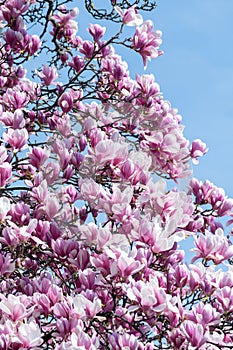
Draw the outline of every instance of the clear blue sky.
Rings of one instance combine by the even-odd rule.
[[[157,0],[157,8],[151,15],[156,28],[162,29],[164,42],[162,48],[165,52],[163,56],[148,65],[147,72],[153,72],[161,86],[165,98],[169,99],[183,117],[183,122],[186,126],[185,134],[188,139],[200,138],[207,143],[209,150],[208,154],[200,160],[200,164],[194,167],[194,175],[203,180],[208,179],[224,189],[229,196],[233,197],[233,111],[233,0],[188,0]]]

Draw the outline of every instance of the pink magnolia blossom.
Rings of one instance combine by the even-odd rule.
[[[28,102],[29,102],[29,98],[28,94],[24,91],[21,91],[17,89],[15,89],[11,88],[13,89],[8,89],[7,93],[4,96],[4,102],[13,109],[15,110],[18,109],[25,107]],[[17,111],[22,114],[22,112],[20,111],[21,112]]]
[[[0,55],[0,120],[2,134],[0,148],[0,290],[0,350],[48,349],[63,350],[125,349],[140,350],[165,349],[196,350],[232,348],[233,274],[232,232],[224,231],[225,218],[232,225],[233,201],[222,189],[210,182],[192,179],[191,159],[195,163],[207,150],[207,146],[197,138],[190,144],[185,136],[182,117],[168,100],[152,74],[140,75],[140,66],[135,79],[131,74],[127,63],[118,53],[121,46],[142,57],[145,68],[147,61],[160,55],[161,31],[153,29],[153,24],[150,20],[143,22],[139,9],[150,9],[155,5],[148,1],[127,8],[127,1],[110,1],[110,7],[103,9],[88,4],[85,9],[96,18],[101,17],[115,21],[116,32],[113,37],[109,32],[104,42],[106,28],[101,23],[88,25],[85,38],[85,14],[81,17],[82,32],[78,37],[77,9],[58,2],[44,1],[42,10],[37,0],[7,0],[0,3],[0,17],[1,46]],[[135,26],[132,39],[127,38],[127,26]],[[31,55],[34,60],[34,72],[27,62]],[[193,257],[186,253],[190,246]],[[57,82],[58,75],[63,81]]]
[[[78,56],[74,56],[72,59],[72,61],[68,62],[69,66],[73,68],[74,68],[74,70],[78,73],[84,68],[85,64],[84,60],[83,58]]]
[[[32,152],[28,153],[28,157],[30,160],[31,165],[35,166],[38,169],[45,163],[49,156],[50,152],[49,150],[44,148],[44,149],[40,147],[35,147],[30,151]]]
[[[93,38],[95,42],[97,42],[102,38],[105,33],[106,29],[105,27],[101,27],[100,25],[96,24],[90,24],[89,29],[88,27],[88,32],[90,33]]]
[[[20,341],[20,342],[24,348],[35,348],[36,350],[36,347],[41,345],[43,341],[41,335],[41,331],[39,325],[34,321],[30,321],[29,323],[25,323],[18,327],[18,338]]]
[[[131,7],[127,9],[123,12],[119,6],[115,6],[115,10],[118,12],[122,19],[123,24],[125,24],[129,26],[138,26],[142,24],[143,23],[143,19],[141,15],[139,14],[138,13],[135,7],[136,6]]]
[[[206,327],[206,325],[210,326],[211,325],[218,324],[220,320],[220,313],[214,308],[209,304],[203,304],[202,302],[198,304],[197,307],[192,309],[192,311],[186,313],[188,319],[196,323],[202,324],[203,327]]]
[[[198,164],[198,157],[200,157],[207,153],[208,149],[206,146],[206,144],[199,139],[195,140],[192,143],[190,151],[190,155],[192,159],[194,164]]]
[[[10,112],[6,112],[8,111],[2,113],[1,119],[5,125],[6,126],[10,127],[13,129],[21,129],[25,127],[26,123],[23,112],[21,109],[17,109],[13,112],[15,113]]]
[[[12,174],[12,168],[11,164],[10,164],[6,162],[2,162],[4,163],[0,164],[0,187],[4,187],[10,179]]]
[[[61,171],[60,165],[54,162],[48,162],[45,167],[44,172],[44,176],[49,186],[53,184],[57,179],[58,181],[60,171]]]
[[[2,301],[0,303],[0,308],[4,315],[4,313],[10,316],[10,318],[14,321],[21,320],[27,316],[28,315],[28,311],[27,311],[25,306],[20,299],[20,298],[13,295],[9,295],[7,299],[3,296],[1,297]]]
[[[215,264],[218,264],[227,259],[231,258],[233,255],[233,247],[224,235],[224,231],[220,228],[215,231],[215,234],[209,233],[211,232],[206,231],[204,236],[201,236],[197,238],[195,236],[195,242],[196,248],[193,248],[193,251],[196,252],[196,256],[192,259],[192,262],[198,259],[198,258],[202,258],[208,260],[213,260]]]
[[[87,40],[85,40],[82,44],[82,45],[79,51],[84,55],[86,59],[91,59],[94,53],[95,46],[94,45],[91,41]]]
[[[157,30],[158,31],[153,31],[153,25],[151,21],[146,21],[139,27],[137,27],[133,38],[132,45],[133,49],[140,53],[142,57],[145,69],[147,64],[147,60],[151,60],[151,58],[155,58],[161,55],[163,51],[159,50],[159,46],[163,43],[161,38],[162,34],[161,31]]]
[[[74,307],[71,313],[74,317],[80,318],[84,320],[84,319],[89,318],[94,318],[101,309],[101,300],[95,296],[94,296],[93,300],[90,300],[80,293],[79,295],[74,297],[73,299],[73,303]]]
[[[64,5],[60,5],[58,8],[58,12],[52,16],[52,20],[54,20],[55,21],[51,23],[54,27],[53,32],[50,34],[54,34],[57,29],[57,33],[58,39],[65,38],[69,40],[70,40],[74,39],[76,34],[78,30],[78,26],[76,21],[72,20],[79,14],[78,8],[74,8],[68,11]]]
[[[16,0],[10,1],[12,0],[7,0],[3,3],[5,4],[1,6],[1,10],[4,18],[5,20],[10,21],[11,18],[16,18],[23,13],[28,9],[30,5],[30,1],[28,0]]]
[[[27,47],[26,50],[27,51],[29,56],[31,56],[35,54],[39,49],[41,47],[41,43],[40,38],[36,35],[31,35],[29,38],[29,42]]]
[[[161,288],[159,287],[157,278],[154,278],[149,281],[145,282],[141,281],[132,283],[132,286],[129,288],[127,288],[127,294],[130,299],[131,300],[139,303],[140,306],[145,310],[152,310],[155,312],[161,312],[165,309],[167,302],[167,297],[165,291]]]
[[[183,328],[184,332],[187,336],[192,346],[197,348],[204,344],[208,338],[208,336],[205,331],[203,326],[201,324],[197,324],[191,321],[185,321],[183,325]]]
[[[126,158],[128,154],[128,146],[125,144],[120,144],[111,140],[103,140],[98,143],[95,148],[95,154],[97,161],[99,164],[104,163],[111,160],[113,164],[117,164],[119,162],[126,160]]]
[[[94,338],[92,341],[91,337],[78,327],[76,333],[73,332],[71,336],[71,340],[67,342],[62,342],[60,346],[56,349],[59,350],[81,350],[79,349],[88,350],[95,350],[96,348]]]
[[[7,130],[7,132],[3,134],[3,138],[5,142],[9,143],[9,144],[12,148],[14,152],[17,152],[27,148],[28,136],[29,138],[28,132],[25,128],[21,129],[17,129],[15,130],[10,128],[10,129]]]
[[[7,215],[10,210],[11,206],[11,204],[9,198],[5,197],[0,197],[0,220],[1,222],[5,220],[8,216]]]
[[[44,65],[42,69],[42,72],[36,71],[37,74],[41,79],[44,85],[48,86],[54,83],[54,82],[58,77],[57,69],[54,67],[50,67],[46,65]]]
[[[58,101],[58,103],[64,113],[68,113],[73,107],[73,97],[71,93],[65,92],[61,95],[61,96]]]
[[[0,254],[0,274],[1,276],[6,275],[10,275],[15,269],[15,263],[12,261],[10,253],[4,256],[5,255]],[[0,307],[1,309],[1,305]],[[17,314],[17,311],[16,312]]]
[[[232,288],[228,287],[230,286],[226,286],[222,288],[217,290],[215,294],[216,295],[216,299],[215,306],[219,312],[220,311],[231,312],[233,308],[233,297]]]

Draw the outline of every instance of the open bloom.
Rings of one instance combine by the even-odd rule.
[[[34,321],[30,321],[29,323],[25,323],[20,326],[18,330],[18,337],[23,346],[24,349],[34,349],[42,343],[43,341],[41,337],[41,331],[39,325]]]
[[[41,72],[36,71],[37,74],[41,79],[44,85],[48,86],[54,83],[54,82],[58,77],[57,69],[54,67],[50,67],[46,65],[44,65]]]
[[[9,144],[15,152],[19,151],[27,147],[28,136],[28,131],[24,128],[22,129],[15,129],[17,130],[12,129],[8,129],[7,133],[5,133],[3,134],[3,138],[5,142],[9,143]]]
[[[213,235],[210,231],[205,231],[205,235],[202,235],[197,238],[195,236],[195,242],[196,248],[192,249],[192,251],[196,252],[196,256],[192,259],[192,263],[198,259],[201,258],[208,260],[212,260],[216,264],[220,263],[227,259],[231,258],[233,255],[233,247],[225,236],[223,230],[220,228],[218,228]]]
[[[0,221],[4,221],[7,217],[7,213],[9,212],[10,208],[10,200],[6,197],[0,197]]]
[[[140,281],[134,282],[136,281],[132,281],[131,286],[127,288],[127,295],[130,300],[135,301],[137,305],[138,303],[145,310],[152,310],[159,313],[161,312],[166,308],[168,299],[166,294],[163,288],[160,288],[159,285],[157,278],[151,278],[151,280],[146,282]]]
[[[141,15],[137,13],[135,6],[133,6],[127,9],[123,12],[122,11],[120,7],[116,6],[115,5],[115,10],[118,12],[122,19],[123,23],[129,26],[138,26],[142,24],[143,23],[143,19]]]
[[[132,45],[133,49],[140,53],[143,59],[144,67],[146,68],[147,59],[148,60],[152,59],[150,58],[155,58],[161,55],[163,51],[159,50],[159,47],[162,43],[162,38],[161,40],[162,32],[158,30],[154,31],[153,30],[153,25],[152,21],[149,20],[145,22],[139,27],[137,27],[132,41]]]

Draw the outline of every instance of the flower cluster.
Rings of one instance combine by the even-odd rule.
[[[145,74],[132,78],[127,63],[117,52],[118,44],[130,48],[132,54],[140,54],[146,67],[147,61],[160,55],[161,32],[153,29],[152,21],[144,21],[136,6],[131,7],[124,1],[112,2],[112,19],[120,19],[119,31],[109,39],[108,29],[98,24],[89,24],[86,37],[78,37],[77,10],[61,1],[25,0],[6,0],[0,4],[0,18],[2,22],[0,62],[0,113],[1,133],[0,156],[0,350],[52,349],[59,350],[182,349],[215,350],[233,348],[232,314],[233,310],[233,252],[230,235],[226,235],[220,219],[233,215],[233,201],[226,196],[224,191],[208,181],[191,180],[188,191],[180,191],[176,184],[179,179],[190,179],[190,161],[196,163],[207,151],[207,146],[198,138],[190,144],[183,132],[182,118],[163,96],[153,75]],[[193,245],[191,261],[182,248],[188,238]],[[26,62],[30,55],[35,58],[33,72],[26,72]],[[123,40],[125,26],[132,27],[132,38]],[[100,18],[102,12],[94,9]]]

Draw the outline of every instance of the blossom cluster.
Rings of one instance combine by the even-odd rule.
[[[232,264],[233,250],[229,235],[225,234],[221,219],[233,215],[233,201],[227,197],[224,191],[208,181],[190,180],[188,191],[180,191],[176,184],[181,179],[190,179],[192,161],[195,165],[207,151],[205,143],[198,139],[190,143],[185,136],[181,116],[163,96],[159,85],[152,74],[138,75],[132,78],[127,64],[116,50],[121,45],[142,56],[144,68],[148,61],[161,55],[161,32],[154,29],[152,21],[144,21],[136,6],[125,6],[125,2],[111,2],[113,14],[120,20],[119,31],[109,39],[106,28],[98,24],[90,24],[87,29],[87,38],[78,36],[78,10],[59,1],[25,0],[6,0],[0,7],[0,19],[2,24],[0,62],[0,117],[1,129],[0,164],[0,350],[46,349],[65,350],[125,349],[140,350],[167,349],[187,350],[191,349],[210,350],[233,348],[233,275]],[[184,249],[186,240],[192,241],[192,261]],[[126,25],[132,28],[132,38],[121,39]],[[32,55],[34,66],[26,62]],[[33,75],[26,71],[33,66]],[[28,25],[34,21],[35,26]]]

